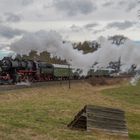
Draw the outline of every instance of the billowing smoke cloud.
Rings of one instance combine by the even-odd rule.
[[[140,45],[139,47],[129,40],[125,41],[125,43],[119,46],[113,44],[105,38],[101,37],[98,40],[102,47],[93,53],[86,54],[84,55],[82,51],[74,50],[71,44],[72,43],[65,42],[67,43],[63,43],[62,37],[57,33],[53,31],[48,32],[44,31],[38,31],[40,32],[32,33],[28,33],[23,36],[23,38],[18,41],[14,43],[10,46],[12,50],[20,54],[26,54],[30,52],[31,50],[35,50],[39,52],[46,51],[50,52],[53,56],[57,56],[67,60],[68,61],[74,66],[87,69],[92,66],[95,62],[98,62],[98,66],[99,68],[104,67],[106,67],[110,61],[117,61],[121,57],[122,66],[123,70],[126,69],[130,68],[130,65],[135,64],[140,68],[140,54],[139,56],[140,49]]]
[[[140,79],[140,74],[138,73],[131,79],[130,83],[132,86],[136,86],[138,82]]]
[[[123,64],[122,68],[126,68],[127,69],[131,66],[129,65],[136,64],[139,68],[140,64],[140,56],[138,52],[140,51],[140,46],[136,45],[133,41],[130,40],[126,40],[125,43],[119,46],[117,46],[104,38],[100,38],[101,48],[97,50],[94,54],[95,61],[99,62],[100,67],[105,66],[103,67],[107,66],[107,64],[111,61],[118,61],[119,58],[121,58],[121,63]]]
[[[27,34],[23,36],[23,38],[16,42],[10,45],[11,49],[12,50],[19,54],[26,54],[30,52],[31,50],[35,50],[39,52],[46,51],[46,50],[52,54],[53,56],[57,56],[63,58],[61,59],[65,59],[73,65],[73,66],[87,68],[85,67],[89,67],[91,64],[90,58],[92,58],[92,54],[88,55],[83,55],[83,53],[82,51],[74,50],[72,45],[70,44],[72,43],[65,42],[67,43],[63,43],[62,37],[57,33],[54,31],[47,32],[45,31],[38,31],[40,32],[32,33],[27,33]]]

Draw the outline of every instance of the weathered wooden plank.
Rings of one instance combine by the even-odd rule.
[[[95,120],[101,119],[105,121],[108,120],[112,121],[116,121],[124,123],[126,122],[124,119],[124,117],[120,117],[114,116],[116,117],[112,116],[114,117],[110,116],[104,115],[98,115],[94,114],[96,115],[92,114],[88,114],[87,117],[87,118],[92,119],[97,119]]]
[[[120,114],[121,115],[122,114],[123,116],[124,112],[112,111],[113,110],[109,111],[111,110],[106,110],[95,108],[97,109],[86,109],[86,112],[95,112],[99,113],[97,112],[107,113],[119,115]]]
[[[98,106],[92,105],[88,105],[84,108],[86,108],[86,111],[91,110],[96,110],[109,111],[119,113],[124,113],[124,111],[123,110],[111,108]]]
[[[87,126],[89,126],[95,128],[93,127],[105,128],[118,129],[126,129],[126,126],[124,125],[118,125],[114,124],[116,125],[110,124],[112,125],[108,124],[108,126],[106,123],[102,122],[98,122],[98,123],[94,121],[89,121],[91,122],[88,122]]]
[[[93,122],[106,124],[107,125],[121,125],[126,126],[126,123],[125,122],[121,122],[120,120],[120,122],[116,121],[112,121],[106,120],[106,121],[99,119],[92,119],[94,120],[90,119],[87,119],[87,123]]]

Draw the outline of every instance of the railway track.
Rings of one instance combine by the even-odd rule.
[[[31,83],[29,86],[28,84],[26,85],[22,84],[24,85],[0,85],[0,93],[4,91],[14,90],[27,88],[31,88],[43,86],[51,86],[60,85],[64,85],[65,84],[66,85],[67,84],[69,88],[69,81],[67,80],[58,80],[60,81],[55,81],[41,82]],[[115,79],[113,80],[120,78],[118,79],[130,78],[133,76],[119,76],[121,77],[106,78],[109,79]],[[82,80],[70,80],[71,82],[71,84],[84,81],[88,81],[85,79],[86,80],[80,79]]]
[[[41,82],[31,83],[30,85],[28,84],[27,84],[23,85],[25,84],[21,85],[23,84],[19,85],[0,85],[0,93],[4,91],[14,90],[27,88],[31,88],[43,86],[50,86],[59,85],[63,85],[61,84],[66,85],[67,84],[69,88],[69,81],[68,80],[64,80],[62,81],[55,81]],[[70,80],[71,84],[81,82],[85,80],[71,80],[71,82]]]

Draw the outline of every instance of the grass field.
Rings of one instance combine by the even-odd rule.
[[[117,136],[110,136],[106,134],[98,133],[86,133],[88,132],[69,130],[66,125],[71,121],[76,114],[83,106],[87,104],[100,105],[110,107],[120,108],[126,111],[126,116],[128,127],[130,139],[135,140],[140,140],[140,84],[135,87],[132,87],[128,85],[120,86],[92,86],[88,83],[80,82],[82,83],[73,84],[71,89],[69,90],[67,85],[62,85],[46,87],[34,88],[19,90],[3,92],[0,93],[0,140],[47,140],[124,140],[124,138]]]

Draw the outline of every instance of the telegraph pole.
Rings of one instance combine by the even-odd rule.
[[[71,89],[71,83],[70,76],[71,78],[70,69],[70,64],[68,64],[69,76],[69,89]]]

